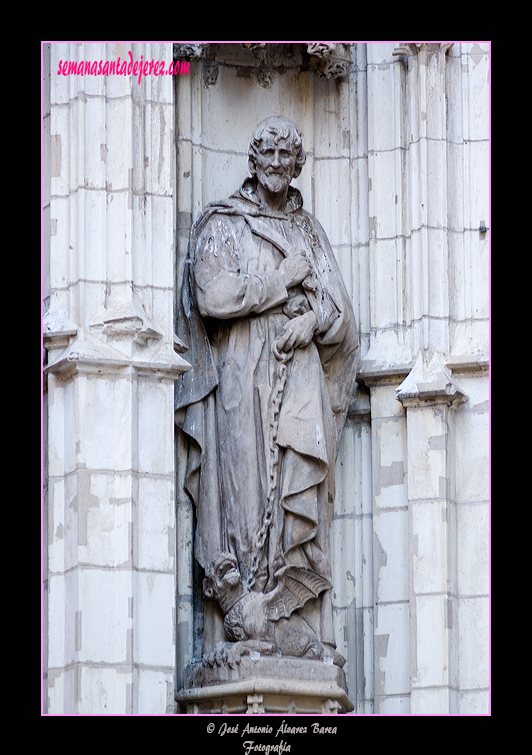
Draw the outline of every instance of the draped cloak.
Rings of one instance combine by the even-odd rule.
[[[329,533],[334,495],[334,466],[349,401],[354,387],[359,348],[357,329],[352,307],[327,237],[318,221],[303,209],[300,191],[290,186],[284,213],[271,211],[261,203],[254,189],[256,180],[247,178],[241,188],[226,201],[209,204],[192,226],[183,275],[177,336],[189,347],[185,357],[192,367],[176,383],[176,422],[189,439],[185,486],[196,506],[195,557],[203,568],[222,550],[235,554],[244,581],[251,570],[255,537],[264,520],[268,484],[271,404],[279,364],[271,348],[291,318],[312,308],[318,324],[311,343],[295,350],[287,366],[287,375],[278,418],[277,443],[281,451],[277,498],[254,589],[266,591],[274,587],[275,571],[286,564],[305,566],[331,579]],[[312,268],[313,292],[300,285],[287,290],[278,269],[288,251],[304,251]],[[334,645],[330,595],[324,594],[314,627],[323,641]],[[267,238],[285,239],[284,252]],[[254,219],[271,233],[259,234],[254,227]],[[328,603],[325,619],[323,602]]]

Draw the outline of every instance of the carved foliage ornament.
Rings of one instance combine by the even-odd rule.
[[[228,65],[243,69],[253,69],[258,83],[268,89],[273,81],[274,73],[292,69],[299,70],[310,69],[315,71],[318,75],[329,79],[344,76],[352,64],[348,43],[249,43],[174,43],[174,60],[202,61],[203,66],[204,82],[207,87],[216,83],[219,65]]]

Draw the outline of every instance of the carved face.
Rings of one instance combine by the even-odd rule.
[[[238,588],[241,584],[241,577],[236,558],[230,554],[226,553],[221,553],[210,566],[207,572],[207,576],[203,583],[204,593],[207,598],[213,597],[219,600]]]
[[[276,194],[284,190],[290,183],[295,174],[296,154],[289,138],[276,140],[273,134],[266,132],[259,147],[255,162],[255,169],[258,181],[272,193]]]

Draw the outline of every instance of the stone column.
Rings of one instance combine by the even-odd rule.
[[[452,690],[457,687],[453,624],[453,602],[455,594],[455,509],[451,488],[452,406],[457,407],[467,397],[444,364],[450,349],[449,253],[447,156],[446,56],[451,44],[431,43],[409,43],[394,49],[394,56],[407,55],[407,167],[409,198],[408,231],[410,238],[409,281],[412,356],[418,356],[412,369],[395,392],[406,413],[406,441],[408,516],[408,565],[410,664],[410,713],[453,713]]]
[[[446,54],[452,44],[430,43],[412,43],[396,48],[393,55],[406,54],[408,58],[408,145],[409,229],[411,250],[412,340],[412,353],[416,356],[420,349],[426,352],[449,352],[449,267],[447,189]]]
[[[456,301],[455,251],[452,256],[451,221],[456,216],[459,164],[453,160],[457,129],[456,118],[448,124],[449,44],[409,43],[392,48],[388,45],[368,45],[367,88],[368,114],[368,203],[371,295],[370,346],[362,360],[361,378],[371,389],[375,602],[375,712],[456,712],[458,642],[456,592],[457,539],[455,481],[459,458],[455,455],[458,407],[467,397],[450,371]],[[465,357],[455,360],[460,366],[466,363]],[[464,263],[464,280],[469,275]]]
[[[410,656],[410,713],[448,713],[457,712],[453,694],[457,687],[456,630],[454,624],[456,593],[456,509],[454,502],[451,468],[455,461],[452,456],[453,409],[468,398],[436,353],[428,363],[420,354],[413,369],[397,390],[397,398],[406,410],[407,429],[409,544]]]
[[[47,367],[49,454],[48,555],[46,567],[49,595],[45,628],[48,638],[46,709],[47,713],[161,713],[173,709],[175,654],[175,534],[173,382],[189,366],[174,350],[173,309],[174,260],[173,76],[146,76],[140,82],[132,75],[58,75],[60,62],[101,61],[172,61],[171,44],[135,44],[63,43],[50,45],[50,303],[44,319],[44,344],[48,351]]]

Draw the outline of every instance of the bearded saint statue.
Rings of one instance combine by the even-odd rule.
[[[353,309],[328,240],[319,222],[303,208],[302,195],[289,183],[299,175],[306,159],[300,132],[290,119],[274,116],[261,121],[250,140],[248,166],[251,175],[229,199],[207,205],[192,227],[184,269],[177,335],[189,347],[186,356],[192,367],[176,382],[176,421],[188,441],[186,488],[195,505],[196,518],[194,556],[206,572],[221,553],[229,554],[246,593],[271,593],[288,567],[323,578],[319,596],[308,599],[295,611],[324,646],[335,647],[332,617],[330,531],[334,498],[334,467],[349,402],[355,383],[359,344]],[[214,599],[205,601],[205,645],[223,639],[222,616]]]

